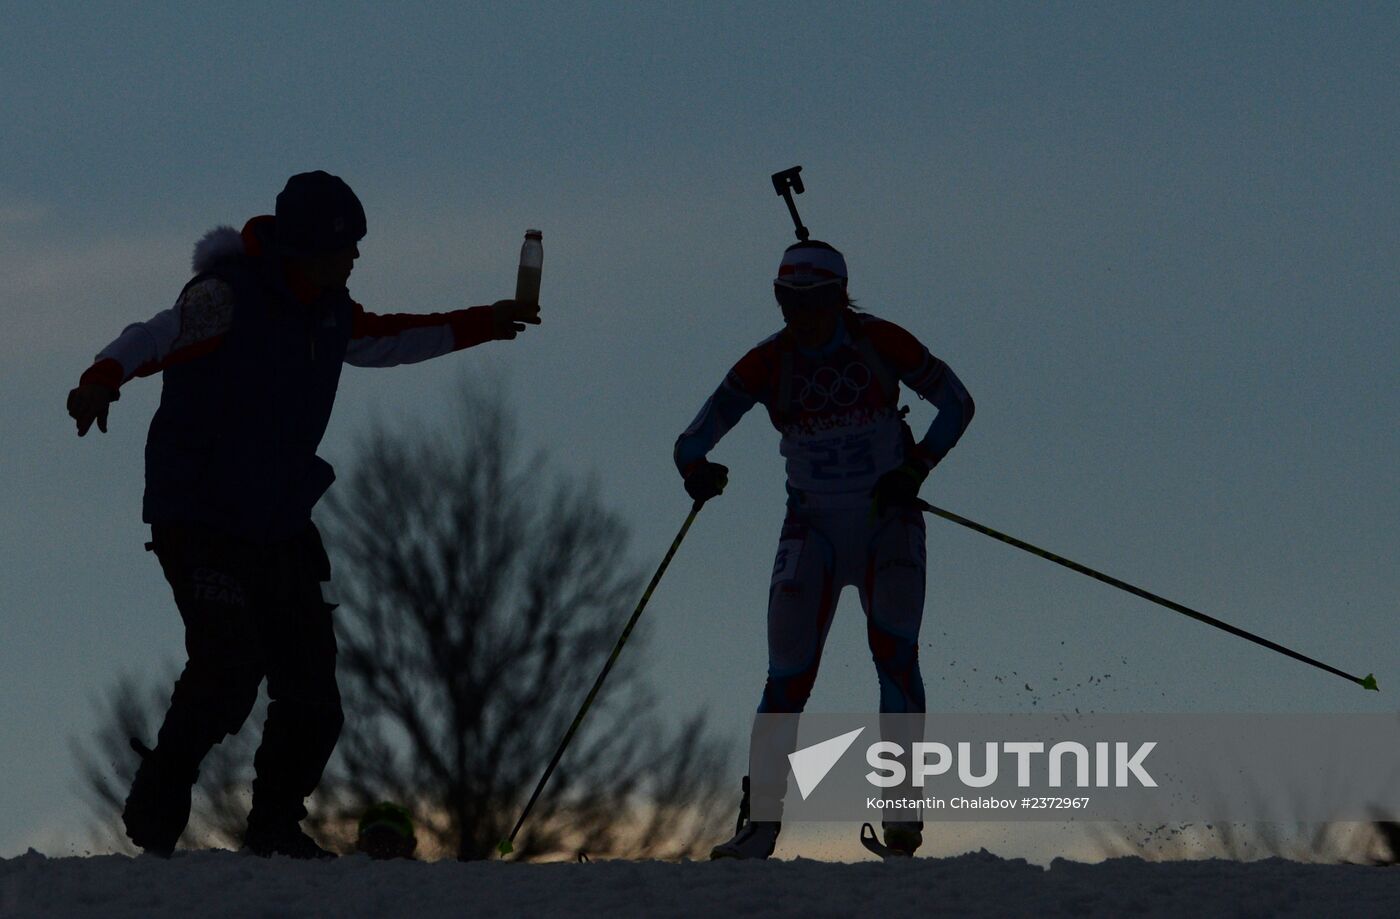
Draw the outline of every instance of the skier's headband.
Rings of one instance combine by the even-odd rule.
[[[814,244],[819,241],[810,241],[789,248],[783,255],[773,284],[784,287],[800,288],[821,286],[846,282],[848,277],[845,259],[839,251],[825,243]]]

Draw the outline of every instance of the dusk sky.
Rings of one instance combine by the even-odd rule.
[[[0,356],[5,369],[0,404],[0,853],[85,851],[72,743],[92,734],[97,700],[120,674],[161,670],[182,653],[180,619],[140,523],[144,443],[160,381],[132,380],[112,408],[110,434],[77,439],[63,401],[85,366],[126,325],[169,307],[188,277],[191,245],[206,230],[268,212],[289,174],[325,168],[355,188],[369,217],[350,293],[373,312],[437,312],[510,296],[522,231],[544,230],[543,324],[520,337],[411,367],[346,370],[323,454],[348,477],[358,441],[380,424],[463,427],[453,390],[465,381],[503,380],[527,446],[545,448],[559,469],[596,477],[604,500],[630,522],[635,563],[650,572],[690,507],[671,462],[672,444],[732,363],[782,322],[769,286],[793,227],[768,175],[800,163],[808,191],[797,200],[806,225],[844,251],[860,306],[907,328],[956,370],[977,401],[976,417],[961,443],[924,485],[924,498],[1356,673],[1375,672],[1383,692],[1362,689],[938,519],[929,520],[929,574],[921,653],[930,711],[1394,712],[1399,687],[1400,360],[1400,16],[1394,3],[573,4],[340,4],[33,5],[8,9],[0,50]],[[711,455],[731,468],[730,489],[704,509],[647,611],[646,669],[677,716],[701,708],[736,741],[744,735],[764,680],[766,595],[785,494],[776,432],[757,409]],[[858,603],[843,596],[809,710],[871,711],[878,697]],[[1003,855],[1054,854],[1039,828],[926,832],[929,855],[984,845]],[[914,399],[916,430],[931,410]]]

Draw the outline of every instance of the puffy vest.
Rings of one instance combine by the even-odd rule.
[[[275,259],[241,255],[227,258],[191,280],[187,287],[212,277],[230,284],[236,298],[230,327],[221,345],[211,352],[164,370],[160,405],[151,423],[146,448],[144,521],[198,523],[262,544],[297,535],[308,524],[313,507],[335,479],[333,467],[315,454],[330,417],[351,332],[353,304],[345,290],[328,291],[312,306],[299,302],[286,287]]]

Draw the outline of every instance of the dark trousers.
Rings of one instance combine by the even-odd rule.
[[[215,743],[237,732],[250,714],[264,677],[270,701],[261,744],[256,754],[252,822],[298,820],[306,815],[303,799],[317,787],[343,725],[343,714],[335,674],[336,643],[332,627],[331,606],[323,601],[320,584],[329,577],[329,563],[317,529],[311,523],[298,537],[266,546],[240,541],[203,527],[175,524],[153,525],[153,545],[184,622],[188,660],[174,688],[168,711],[159,732],[156,752],[162,762],[193,771]]]

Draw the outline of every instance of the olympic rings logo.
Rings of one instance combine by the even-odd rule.
[[[824,366],[815,371],[810,378],[799,375],[794,376],[798,385],[797,402],[805,412],[819,412],[831,406],[843,408],[855,405],[871,382],[872,374],[867,366],[860,362],[850,362],[840,373],[832,366]]]

